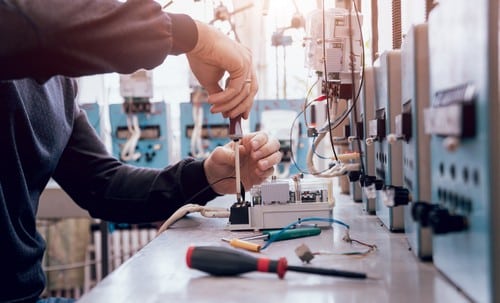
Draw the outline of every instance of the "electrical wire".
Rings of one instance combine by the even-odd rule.
[[[361,80],[359,88],[359,91],[361,91],[361,88],[364,82],[365,72],[364,68],[365,60],[364,40],[362,30],[361,24],[358,11],[355,0],[352,1],[356,15],[356,17],[360,31],[360,35],[362,48],[361,63],[362,74],[361,75]],[[353,42],[352,35],[350,35],[350,50],[351,56],[350,54],[351,64],[351,79],[354,86],[354,67],[353,60],[354,56],[353,51]],[[359,95],[353,100],[353,105],[352,105],[354,112],[354,122],[356,126],[358,122],[357,120],[358,118],[357,111],[357,102]],[[364,176],[366,171],[365,172],[364,162],[361,158],[360,165],[361,163],[361,175]],[[357,143],[358,150],[361,157],[361,151],[362,153],[360,138],[358,138]],[[352,32],[352,21],[349,17],[349,31]],[[352,91],[354,98],[354,88]]]
[[[169,218],[164,221],[160,227],[157,232],[157,236],[166,230],[174,223],[178,220],[182,218],[189,213],[195,212],[199,212],[202,216],[210,218],[225,218],[229,217],[229,210],[224,208],[216,207],[208,207],[197,204],[193,204],[189,202],[206,190],[212,186],[222,181],[229,179],[236,179],[234,176],[228,176],[220,179],[208,185],[187,199],[186,200],[186,204],[182,206],[173,213]],[[244,188],[243,190],[243,200],[244,198]]]
[[[124,161],[136,161],[141,157],[141,153],[136,151],[137,143],[140,138],[141,134],[141,130],[139,124],[137,115],[133,114],[127,116],[127,124],[130,135],[129,139],[125,142],[122,148],[121,147],[120,158]]]
[[[325,90],[327,90],[328,77],[327,73],[326,54],[326,29],[325,18],[326,20],[325,13],[326,15],[325,8],[325,0],[322,0],[322,40],[323,62],[323,70],[324,68],[323,77],[325,85]],[[328,92],[326,93],[327,99],[327,117],[329,125],[331,125],[330,110],[330,102],[329,104],[330,97]],[[335,160],[338,160],[331,132],[331,129],[330,132],[330,137],[329,135],[332,150],[334,155]]]
[[[306,96],[304,100],[304,102],[303,109],[304,107],[303,113],[304,119],[304,123],[307,129],[310,128],[307,118],[307,113],[306,108],[311,105],[309,104],[308,106],[308,100],[312,92],[312,90],[318,83],[320,79],[319,77],[318,77],[315,82],[311,85],[306,94]]]
[[[358,26],[360,30],[360,34],[362,43],[361,42],[362,50],[362,57],[361,68],[362,70],[361,75],[361,79],[359,87],[355,97],[353,101],[353,105],[349,108],[341,120],[335,124],[332,128],[332,130],[339,126],[348,116],[352,110],[354,105],[358,102],[364,82],[364,68],[365,58],[364,60],[365,55],[364,40],[362,32],[362,27],[356,5],[354,4],[357,20]],[[352,40],[352,37],[350,36],[350,40]],[[351,72],[353,73],[353,71],[351,68]],[[352,48],[351,51],[352,53]]]

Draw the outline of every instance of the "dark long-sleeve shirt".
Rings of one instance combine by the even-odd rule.
[[[55,75],[76,76],[114,71],[130,72],[140,68],[150,68],[161,63],[167,54],[176,54],[190,50],[196,41],[196,28],[193,21],[185,15],[170,15],[162,12],[156,2],[145,0],[133,0],[123,3],[106,0],[95,1],[59,0],[29,1],[0,1],[0,145],[2,149],[0,164],[0,265],[4,279],[0,291],[0,302],[27,302],[35,300],[44,288],[45,280],[41,264],[44,247],[43,240],[36,230],[35,218],[40,194],[52,176],[73,199],[94,217],[123,222],[143,222],[165,219],[186,202],[205,203],[217,195],[208,186],[201,161],[187,159],[164,169],[145,169],[123,164],[109,155],[82,111],[75,102],[76,90],[75,82],[69,78]],[[194,201],[186,201],[198,191],[203,191]]]

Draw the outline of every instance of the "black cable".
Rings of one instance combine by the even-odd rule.
[[[304,102],[303,108],[304,108],[303,112],[304,114],[304,121],[306,129],[310,128],[310,127],[307,120],[307,113],[305,109],[306,109],[309,105],[308,104],[308,99],[311,93],[313,88],[316,86],[319,81],[319,78],[317,78],[317,79],[311,86],[306,94],[306,96]]]
[[[350,107],[342,118],[338,123],[332,127],[332,130],[339,126],[348,116],[352,110],[354,105],[356,105],[359,99],[361,93],[361,89],[364,83],[364,55],[365,51],[363,42],[364,40],[362,32],[361,20],[360,22],[358,11],[356,10],[357,21],[360,31],[361,39],[362,43],[363,61],[361,65],[362,69],[362,72],[360,84],[357,92],[356,96],[353,101],[353,105]]]
[[[194,198],[198,196],[205,191],[210,188],[214,185],[222,181],[229,179],[236,179],[236,177],[232,176],[228,176],[230,177],[225,177],[211,183],[187,199],[186,200],[186,204],[193,200],[194,200]],[[242,185],[242,196],[244,200],[244,189]]]
[[[327,85],[328,81],[327,71],[326,58],[326,31],[325,16],[326,12],[325,5],[325,0],[322,0],[322,40],[323,62],[323,67],[324,71],[323,75],[324,83],[325,87],[324,88],[326,93],[327,113],[328,125],[331,125],[330,108],[330,98]],[[338,161],[338,158],[335,149],[335,147],[332,136],[332,130],[330,127],[330,132],[329,137],[331,146],[334,156],[335,160]]]
[[[351,34],[349,39],[350,43],[350,48],[351,70],[351,80],[354,86],[354,62],[353,43],[352,34]],[[364,65],[365,61],[364,56],[365,56],[364,49],[364,42],[362,32],[362,28],[360,25],[360,33],[362,48],[361,66],[362,70],[362,80],[364,79]],[[359,135],[356,131],[356,135],[358,136],[357,143],[358,150],[360,155],[361,169],[361,175],[364,176],[365,174],[365,169],[362,157],[362,150]],[[354,126],[357,126],[358,120],[356,103],[353,99],[353,105],[352,105],[354,112]],[[354,7],[357,19],[359,22],[359,16],[355,1],[356,0],[351,0]],[[352,33],[352,24],[352,20],[349,14],[349,32]],[[354,88],[352,91],[352,98],[354,98]],[[360,89],[362,86],[362,81],[360,83]],[[351,12],[351,6],[349,10]]]
[[[327,168],[321,171],[314,173],[304,170],[298,166],[297,162],[295,161],[295,157],[293,153],[292,149],[290,149],[290,158],[297,170],[303,174],[315,175],[319,175],[329,170],[331,168]],[[299,113],[292,122],[290,133],[290,145],[292,145],[292,131],[294,126],[296,122],[306,109],[314,103],[312,102],[311,102],[301,111]]]

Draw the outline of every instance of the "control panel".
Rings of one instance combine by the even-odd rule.
[[[375,157],[375,166],[376,208],[376,214],[385,226],[391,231],[400,231],[404,230],[404,214],[402,206],[388,207],[385,202],[390,196],[394,186],[400,186],[402,182],[402,145],[390,145],[386,136],[395,129],[394,122],[396,117],[401,111],[401,52],[398,50],[392,50],[382,53],[375,63],[376,95],[377,93],[374,109],[374,119],[368,121],[368,129],[366,143],[374,145]]]
[[[210,104],[205,102],[200,103],[186,102],[180,104],[181,156],[181,158],[189,157],[202,158],[206,157],[212,151],[217,147],[224,145],[229,142],[229,119],[225,119],[221,114],[212,114],[210,111]]]
[[[500,284],[499,233],[500,227],[499,212],[499,139],[499,104],[498,100],[499,74],[498,19],[499,5],[498,1],[479,0],[475,1],[441,1],[429,18],[430,88],[431,103],[425,114],[425,130],[431,137],[431,204],[417,204],[413,209],[417,220],[422,224],[427,224],[433,230],[433,259],[435,266],[475,302],[494,302],[500,298]]]
[[[122,161],[130,164],[144,167],[163,168],[169,165],[169,159],[170,149],[168,139],[171,133],[170,127],[168,105],[164,102],[151,102],[146,106],[131,105],[126,102],[122,104],[111,104],[109,108],[112,133],[112,147],[113,155]]]
[[[412,218],[412,211],[413,202],[429,203],[430,199],[430,137],[424,132],[424,111],[429,105],[429,62],[428,39],[428,24],[418,24],[411,27],[402,46],[402,63],[401,67],[402,75],[402,113],[396,117],[394,139],[398,141],[393,144],[402,144],[403,150],[403,188],[399,189],[410,195],[411,199],[403,195],[401,200],[394,200],[393,205],[404,205],[404,213],[405,231],[411,248],[415,255],[422,259],[432,259],[432,237],[430,228],[423,226]]]

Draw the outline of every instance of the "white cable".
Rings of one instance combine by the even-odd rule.
[[[192,114],[194,123],[193,132],[192,132],[190,145],[191,155],[196,158],[203,158],[209,155],[207,153],[203,147],[202,137],[203,121],[203,108],[201,104],[194,103],[192,109]]]
[[[203,216],[209,218],[229,218],[229,210],[225,208],[215,207],[211,207],[203,206],[196,204],[186,204],[180,208],[166,220],[158,230],[157,235],[161,234],[163,232],[168,229],[171,225],[189,213],[198,212]]]
[[[137,115],[131,115],[127,117],[127,126],[130,133],[130,138],[123,144],[121,151],[120,156],[123,161],[134,161],[138,160],[141,156],[140,152],[136,151],[137,144],[141,134],[140,125],[139,127],[138,119]]]
[[[319,171],[315,166],[314,161],[314,150],[316,150],[319,143],[324,139],[328,132],[323,132],[325,133],[320,133],[310,148],[309,148],[306,160],[307,165],[309,172],[313,175],[317,177],[322,177],[326,178],[331,177],[335,177],[345,175],[348,171],[359,170],[360,163],[350,163],[346,164],[335,160],[335,165],[328,169],[323,171]]]

